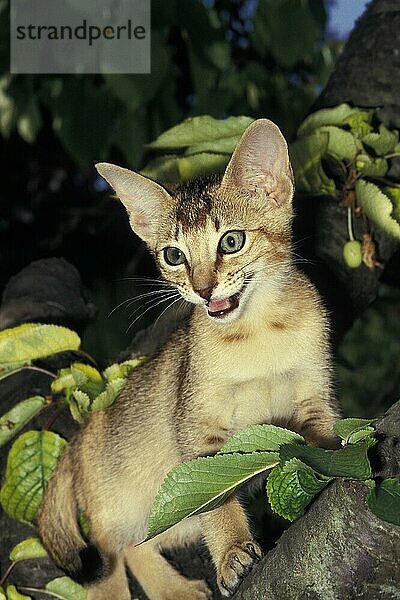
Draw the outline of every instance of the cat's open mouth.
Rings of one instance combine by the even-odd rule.
[[[241,291],[229,297],[224,299],[211,300],[207,303],[207,307],[209,316],[217,318],[221,318],[234,310],[239,306],[239,302],[241,293]]]
[[[236,293],[228,298],[220,299],[209,300],[207,304],[206,304],[209,316],[215,318],[223,318],[230,313],[239,307],[240,299],[244,291],[246,286],[249,282],[252,276],[243,284],[241,289]]]

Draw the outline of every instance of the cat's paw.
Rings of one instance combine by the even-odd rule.
[[[255,564],[259,562],[262,556],[262,551],[259,545],[253,541],[247,541],[233,546],[232,546],[225,555],[218,568],[217,579],[218,585],[222,595],[228,597],[234,594],[242,581],[252,569]]]

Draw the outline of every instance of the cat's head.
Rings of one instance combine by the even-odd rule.
[[[96,168],[112,187],[127,209],[132,228],[147,244],[155,256],[163,277],[177,288],[184,299],[195,304],[204,305],[209,317],[222,323],[229,323],[240,317],[247,302],[256,297],[256,291],[273,294],[282,284],[291,264],[291,231],[293,183],[286,142],[277,126],[266,118],[252,123],[245,131],[222,177],[212,177],[185,183],[170,191],[151,180],[129,170],[107,163],[97,163]]]

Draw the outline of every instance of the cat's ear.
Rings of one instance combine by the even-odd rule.
[[[268,119],[259,119],[250,124],[242,136],[225,171],[221,185],[224,190],[234,187],[264,198],[272,205],[281,206],[290,201],[293,194],[293,177],[289,159],[287,144],[278,126]]]
[[[110,185],[115,191],[118,197],[124,205],[128,213],[131,226],[135,233],[146,242],[151,243],[157,234],[158,226],[163,214],[165,214],[165,205],[172,200],[171,197],[165,189],[153,181],[139,174],[124,168],[108,163],[103,162],[95,165],[98,172]]]

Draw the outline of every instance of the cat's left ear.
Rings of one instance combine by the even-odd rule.
[[[104,162],[105,163],[97,163],[95,166],[100,175],[106,180],[115,191],[118,197],[124,205],[128,213],[130,222],[132,228],[139,237],[151,245],[155,240],[162,215],[165,214],[165,206],[172,201],[171,197],[165,189],[155,182],[143,176],[128,169]]]
[[[268,119],[258,119],[249,125],[242,136],[225,171],[221,186],[225,190],[235,187],[240,190],[249,192],[264,199],[273,206],[279,207],[291,201],[293,194],[293,176],[290,164],[287,144],[278,126]]]

